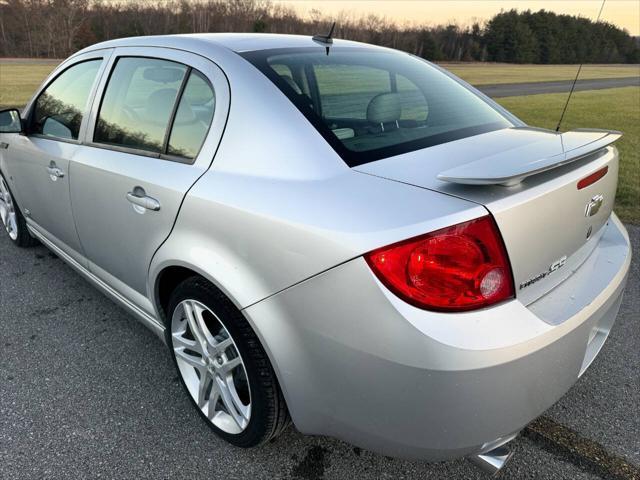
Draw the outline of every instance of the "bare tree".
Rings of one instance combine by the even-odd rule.
[[[531,47],[526,58],[530,61],[569,61],[587,55],[589,61],[640,62],[640,47],[627,32],[605,23],[594,24],[585,19],[557,15],[550,12],[502,12],[488,22],[465,27],[452,23],[442,26],[429,26],[414,24],[399,25],[393,21],[373,14],[357,17],[347,11],[330,18],[319,9],[313,9],[304,17],[286,5],[268,0],[83,0],[0,0],[0,54],[7,56],[62,57],[97,41],[129,36],[199,32],[266,32],[303,34],[308,35],[327,31],[332,21],[338,20],[335,36],[401,49],[432,60],[509,60],[508,43],[513,36],[515,25]],[[536,35],[542,35],[543,45],[538,49]],[[549,24],[555,27],[555,36],[549,33]],[[543,36],[538,25],[546,27]],[[522,61],[519,57],[511,61]]]

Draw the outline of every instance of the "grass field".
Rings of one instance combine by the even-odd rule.
[[[17,62],[0,59],[0,106],[22,106],[28,101],[33,93],[46,77],[59,62],[57,61],[33,61]]]
[[[615,209],[622,221],[640,224],[640,87],[627,87],[623,88],[575,92],[563,123],[562,131],[581,127],[613,129],[623,131],[624,137],[616,144],[620,152],[620,165],[619,183]],[[566,97],[566,93],[513,97],[497,99],[500,103],[530,125],[554,129],[560,116]]]
[[[443,63],[439,64],[471,84],[478,85],[532,82],[570,80],[574,80],[578,67],[577,65],[524,65],[502,64],[470,63]],[[640,76],[640,65],[584,65],[580,74],[580,79],[614,78]]]
[[[572,80],[575,76],[577,69],[577,65],[524,65],[469,63],[445,63],[440,64],[468,82],[477,85],[545,81]],[[23,105],[48,74],[59,62],[58,60],[14,59],[0,59],[0,106],[8,106]],[[614,78],[636,76],[640,76],[640,65],[585,65],[581,72],[581,79],[606,78]]]
[[[578,92],[574,96],[564,123],[564,129],[585,127],[620,129],[625,135],[618,144],[621,155],[621,168],[616,210],[624,221],[640,224],[640,89],[636,87]],[[445,66],[471,83],[481,84],[572,79],[576,70],[574,65],[525,65],[477,64],[449,64]],[[0,105],[24,105],[38,86],[57,63],[56,61],[18,60],[0,60]],[[566,93],[503,98],[498,101],[531,125],[554,128],[560,114]],[[640,66],[615,65],[611,66],[589,65],[584,67],[580,78],[601,78],[640,75]]]

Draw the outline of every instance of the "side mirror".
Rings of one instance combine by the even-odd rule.
[[[16,109],[8,109],[0,111],[0,133],[24,133],[23,123],[21,119],[20,112]]]

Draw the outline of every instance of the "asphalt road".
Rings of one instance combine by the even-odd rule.
[[[503,84],[487,85],[480,85],[476,87],[488,96],[495,98],[514,96],[568,92],[570,91],[573,80],[567,81],[534,82],[526,83]],[[578,80],[576,83],[575,91],[604,89],[632,86],[640,86],[640,76],[633,76],[633,77],[599,79],[590,79]]]
[[[13,247],[4,232],[0,232],[0,478],[32,479],[53,478],[123,478],[328,479],[371,479],[484,478],[466,459],[432,465],[386,458],[332,439],[302,436],[291,427],[282,437],[260,449],[246,451],[230,447],[218,439],[201,420],[182,391],[165,346],[157,338],[102,295],[44,247],[22,250]],[[516,456],[500,478],[583,479],[606,477],[621,471],[620,478],[640,478],[640,420],[637,409],[640,404],[640,336],[638,326],[640,271],[640,227],[630,227],[635,254],[629,285],[617,324],[599,357],[571,391],[515,442]]]

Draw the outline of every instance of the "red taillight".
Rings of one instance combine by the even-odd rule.
[[[487,216],[462,223],[376,250],[365,255],[366,261],[380,280],[393,292],[406,301],[420,308],[439,311],[463,311],[486,307],[514,296],[512,273],[503,241],[492,217]]]
[[[606,167],[600,169],[586,177],[580,180],[577,184],[577,189],[579,190],[585,188],[590,185],[594,183],[606,175],[608,171],[608,166],[604,166]]]

